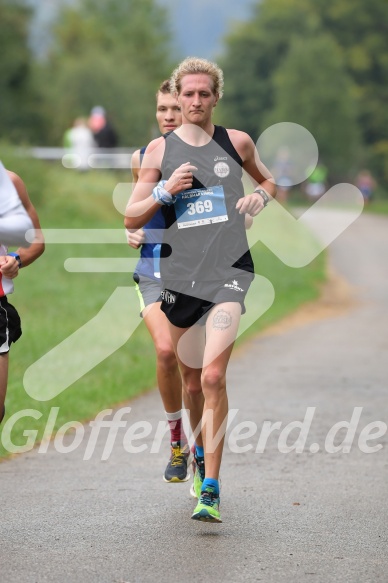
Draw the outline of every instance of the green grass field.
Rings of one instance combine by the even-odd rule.
[[[388,214],[388,199],[380,198],[373,200],[372,202],[365,206],[364,211],[369,213],[373,213],[377,214],[386,215]]]
[[[95,316],[118,287],[133,287],[132,273],[70,273],[63,267],[67,258],[120,258],[137,257],[137,252],[127,246],[123,230],[122,244],[47,244],[45,253],[35,264],[22,270],[15,282],[15,292],[9,299],[17,308],[22,318],[23,336],[11,349],[8,391],[6,403],[7,412],[2,428],[9,417],[22,410],[33,409],[40,418],[22,417],[15,424],[10,437],[13,444],[23,446],[27,440],[24,430],[37,430],[37,441],[41,440],[51,407],[59,407],[55,429],[70,421],[85,421],[95,417],[98,412],[123,402],[155,386],[155,363],[153,346],[143,323],[123,346],[88,372],[58,396],[44,402],[28,395],[23,385],[23,378],[26,370],[49,351],[73,334]],[[43,229],[83,228],[88,229],[123,229],[123,219],[112,203],[112,193],[117,183],[130,181],[129,175],[124,172],[94,171],[83,173],[64,169],[59,165],[19,159],[0,148],[0,157],[6,166],[20,174],[26,183],[32,199],[38,210]],[[300,269],[288,268],[259,242],[252,247],[256,272],[272,281],[276,295],[273,306],[250,327],[238,343],[293,311],[304,302],[314,299],[319,295],[319,287],[325,277],[325,257],[322,253],[312,264]],[[73,362],[88,357],[89,344],[77,342],[72,353],[65,353],[58,363],[58,371],[51,371],[55,383]],[[113,321],[104,329],[98,330],[91,342],[98,346],[107,336],[114,337],[117,324]],[[137,300],[121,307],[124,322],[127,311],[136,319],[139,311]],[[8,436],[3,434],[0,456],[7,456],[9,447]],[[305,244],[309,245],[310,235],[306,233]]]

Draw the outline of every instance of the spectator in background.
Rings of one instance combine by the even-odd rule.
[[[96,143],[99,148],[115,148],[118,144],[118,138],[115,129],[107,118],[105,109],[100,106],[95,106],[91,111],[89,122],[89,126],[92,132]]]
[[[294,183],[293,171],[294,173],[293,163],[290,156],[290,150],[286,147],[281,147],[278,151],[275,160],[274,165],[271,171],[275,179],[275,182],[277,186],[277,197],[278,202],[285,203],[287,202],[289,190],[290,190]]]
[[[326,184],[328,173],[327,167],[321,163],[318,163],[315,167],[308,170],[310,173],[306,182],[305,191],[308,197],[312,202],[318,199],[325,193],[326,189]]]
[[[363,169],[365,170],[360,171],[356,178],[356,185],[362,193],[364,200],[366,204],[372,201],[373,193],[376,187],[376,183],[369,170]]]
[[[92,131],[88,125],[87,119],[80,117],[75,119],[73,126],[65,132],[64,139],[64,147],[70,150],[72,158],[72,162],[71,166],[85,172],[89,168],[88,159],[91,152],[96,146]]]

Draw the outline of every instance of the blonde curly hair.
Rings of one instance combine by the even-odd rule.
[[[181,90],[181,81],[184,76],[194,74],[205,74],[210,76],[213,82],[213,92],[221,99],[223,92],[224,83],[223,72],[216,63],[197,57],[188,57],[181,62],[173,72],[170,79],[170,90],[172,94],[179,94]]]

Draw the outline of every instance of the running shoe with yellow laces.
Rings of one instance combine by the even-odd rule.
[[[181,446],[181,442],[171,442],[171,455],[162,480],[169,483],[184,482],[189,481],[190,475],[187,470],[191,460],[191,452],[188,444],[186,443]]]
[[[211,486],[207,486],[201,493],[198,503],[192,515],[192,519],[201,521],[205,522],[220,523],[222,522],[220,515],[219,509],[220,503],[220,498],[219,493],[216,492],[215,488]]]

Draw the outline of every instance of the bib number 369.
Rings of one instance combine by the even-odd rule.
[[[195,202],[196,203],[191,202],[187,204],[187,214],[190,215],[201,214],[205,212],[211,212],[213,209],[213,205],[211,200],[208,199],[203,201],[199,200]]]
[[[225,194],[222,185],[217,185],[213,187],[187,190],[177,195],[175,204],[174,206],[178,229],[197,227],[214,223],[226,222],[228,218],[225,201]]]

